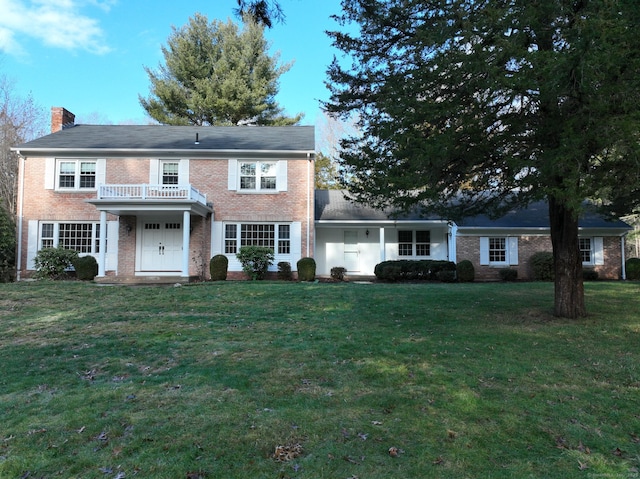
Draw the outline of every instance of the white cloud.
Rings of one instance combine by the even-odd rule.
[[[104,34],[97,20],[81,13],[81,8],[88,2],[79,0],[0,0],[0,50],[13,55],[20,55],[24,53],[24,48],[21,43],[27,37],[35,38],[50,47],[72,50],[83,50],[96,54],[104,54],[111,50],[105,42]],[[113,2],[105,1],[88,0],[91,5],[99,7],[103,11],[108,11]]]

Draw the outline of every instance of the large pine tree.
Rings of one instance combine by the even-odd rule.
[[[138,97],[142,106],[152,118],[163,124],[182,125],[236,125],[246,123],[265,125],[289,125],[297,123],[303,116],[286,117],[275,99],[279,87],[278,78],[291,68],[291,64],[278,65],[278,55],[269,56],[268,51],[269,44],[264,37],[264,28],[247,18],[241,31],[233,21],[225,23],[215,20],[210,23],[205,15],[197,14],[186,25],[173,31],[162,51],[165,62],[157,71],[145,67],[151,83],[149,98]]]
[[[331,32],[335,46],[353,58],[352,62],[334,61],[328,72],[332,87],[331,101],[325,105],[332,114],[357,114],[363,136],[345,140],[341,162],[351,180],[349,185],[355,197],[373,204],[406,208],[419,204],[442,209],[448,215],[490,210],[499,216],[501,208],[544,198],[549,201],[550,227],[556,268],[555,315],[574,318],[586,315],[578,240],[578,221],[584,199],[599,198],[622,213],[638,204],[640,196],[640,162],[638,136],[640,128],[640,10],[634,0],[429,0],[344,0],[340,23],[355,26],[355,33]]]

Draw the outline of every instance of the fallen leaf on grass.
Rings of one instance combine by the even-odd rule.
[[[622,457],[624,453],[625,455],[625,451],[624,451],[617,447],[612,452],[612,454],[616,456],[621,457]]]
[[[444,458],[442,456],[438,456],[432,463],[434,465],[443,465],[445,462]]]
[[[579,470],[584,470],[588,469],[589,466],[585,463],[578,461],[579,466]]]

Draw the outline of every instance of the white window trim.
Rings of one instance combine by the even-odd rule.
[[[150,160],[149,171],[149,184],[156,185],[162,185],[162,163],[178,163],[178,185],[185,185],[190,184],[189,171],[189,159],[169,158],[164,159],[154,159]]]
[[[53,172],[53,187],[56,191],[69,192],[96,191],[99,185],[104,183],[105,175],[105,159],[87,158],[55,158]],[[80,187],[80,167],[81,163],[95,163],[95,182],[94,187],[87,188],[85,187]],[[75,163],[74,174],[74,187],[60,187],[60,169],[62,163]],[[49,168],[46,168],[46,174],[51,175]],[[45,182],[45,186],[47,186],[47,182]]]
[[[582,262],[582,266],[599,266],[604,265],[604,254],[603,237],[589,237],[581,236],[580,239],[590,239],[591,257],[591,261],[586,262]]]
[[[53,226],[52,246],[49,246],[55,248],[59,246],[60,242],[60,224],[92,224],[91,251],[87,252],[79,252],[80,256],[92,255],[97,259],[99,252],[95,245],[99,242],[98,226],[99,228],[101,222],[85,221],[49,221],[45,220],[39,222],[37,233],[37,250],[43,249],[43,239],[50,239],[49,237],[43,238],[42,232],[44,224],[52,224]]]
[[[432,248],[433,244],[431,240],[431,230],[419,229],[398,229],[398,241],[397,245],[398,249],[397,254],[398,258],[405,259],[423,259],[432,257]],[[411,232],[412,236],[411,247],[411,255],[404,255],[400,254],[400,246],[399,235],[400,231],[407,231]],[[429,233],[429,242],[427,243],[417,241],[417,235],[418,231],[425,231]],[[429,245],[429,255],[417,255],[417,244],[424,245]],[[409,244],[407,241],[407,243],[403,242],[402,244]]]
[[[518,236],[494,235],[490,237],[480,237],[480,264],[483,265],[495,267],[502,267],[518,265]],[[489,261],[489,248],[490,238],[505,238],[506,253],[504,262]]]
[[[287,167],[287,161],[275,159],[247,159],[239,158],[237,159],[230,159],[228,163],[228,190],[244,194],[278,194],[276,193],[287,191],[288,176]],[[275,165],[276,185],[275,189],[260,189],[259,163],[270,163]],[[240,189],[240,182],[241,176],[240,171],[242,163],[257,163],[256,172],[256,189]]]

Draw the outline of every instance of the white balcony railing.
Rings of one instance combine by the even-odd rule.
[[[107,184],[98,186],[98,199],[107,200],[125,200],[129,199],[154,201],[155,200],[187,200],[196,201],[204,205],[207,205],[206,195],[200,192],[189,184],[185,185],[160,185],[138,184]]]

